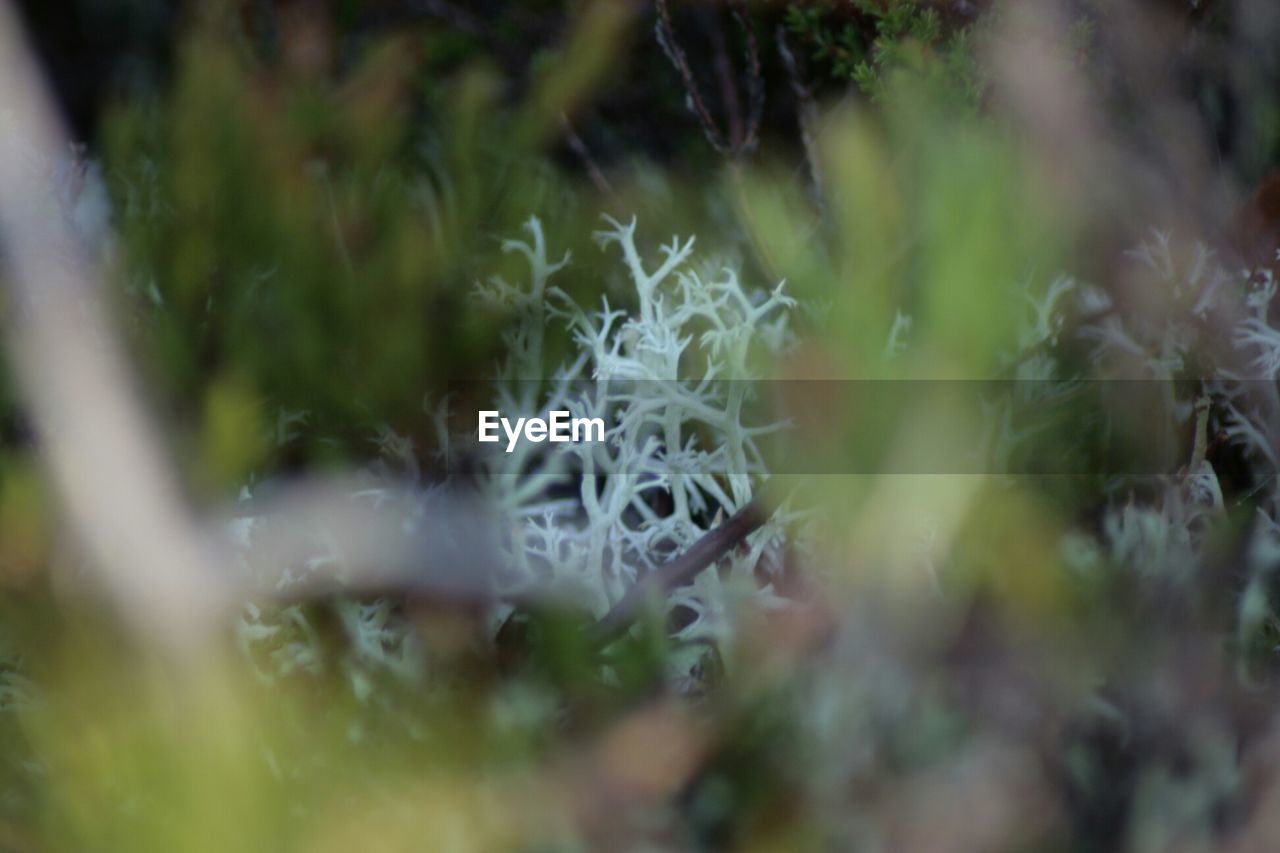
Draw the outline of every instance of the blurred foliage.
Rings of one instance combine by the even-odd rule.
[[[880,101],[888,97],[885,81],[886,71],[909,69],[939,86],[952,97],[976,105],[980,94],[975,56],[969,41],[974,18],[961,14],[945,14],[934,5],[907,0],[824,0],[820,2],[788,4],[785,23],[788,31],[806,48],[813,67],[833,81],[852,81],[865,93]]]
[[[117,207],[127,313],[138,354],[166,410],[200,427],[207,437],[196,455],[215,466],[201,482],[225,488],[252,471],[369,454],[374,427],[381,423],[425,446],[429,437],[423,399],[440,397],[449,378],[477,374],[493,352],[494,327],[465,298],[471,281],[494,270],[499,235],[512,232],[531,210],[546,210],[560,222],[575,216],[566,181],[540,152],[549,129],[601,76],[600,60],[619,34],[619,19],[597,4],[567,38],[566,55],[535,73],[527,105],[513,112],[499,108],[498,80],[480,62],[437,80],[440,37],[400,38],[367,46],[336,85],[300,71],[265,67],[219,30],[226,22],[205,23],[186,39],[170,96],[163,101],[126,102],[105,119],[103,130],[107,180]],[[267,458],[295,422],[308,425],[284,460]]]
[[[658,616],[602,647],[582,614],[519,606],[491,624],[468,609],[388,596],[381,604],[425,649],[418,666],[402,672],[355,667],[341,600],[279,608],[320,654],[287,674],[227,641],[202,668],[176,673],[162,650],[139,648],[91,596],[91,577],[63,526],[7,383],[0,481],[0,847],[18,849],[695,849],[1167,849],[1174,841],[1210,844],[1248,821],[1245,745],[1273,679],[1277,600],[1269,572],[1246,569],[1257,483],[1225,481],[1230,508],[1194,579],[1179,576],[1170,548],[1146,575],[1105,549],[1107,520],[1137,518],[1148,545],[1160,519],[1147,496],[1179,479],[1192,442],[1175,423],[1169,470],[1157,485],[1117,477],[1072,426],[1037,446],[1092,473],[1076,479],[894,474],[915,457],[961,457],[989,425],[958,392],[871,409],[854,396],[809,398],[798,380],[788,405],[821,415],[801,425],[798,459],[769,482],[769,500],[822,510],[788,574],[766,579],[781,593],[811,574],[822,590],[800,613],[745,606],[725,647],[677,645]],[[724,162],[707,146],[680,77],[648,39],[649,9],[619,2],[428,4],[359,3],[231,4],[188,9],[172,42],[171,77],[104,97],[92,139],[112,208],[112,304],[190,488],[205,505],[285,474],[388,463],[387,445],[408,438],[415,463],[433,477],[431,406],[455,379],[490,376],[505,322],[468,298],[475,280],[520,272],[501,244],[532,214],[574,259],[563,284],[582,305],[626,301],[616,265],[590,241],[600,213],[636,214],[648,246],[688,233],[765,285],[784,280],[806,311],[796,346],[770,378],[910,381],[1009,378],[1029,314],[1057,271],[1092,263],[1079,212],[1057,193],[1022,130],[990,103],[982,42],[990,13],[904,0],[763,4],[749,10],[768,50],[769,108],[760,152]],[[1105,4],[1085,4],[1062,41],[1109,97]],[[1234,165],[1244,175],[1273,160],[1275,97],[1253,89]],[[1140,399],[1113,406],[1123,454],[1147,449],[1164,426]],[[716,80],[706,8],[676,10],[699,75]],[[795,89],[842,99],[807,121]],[[569,337],[554,329],[544,355],[548,368],[570,351]],[[1222,31],[1223,18],[1195,11],[1189,33]],[[805,61],[791,70],[774,54],[781,38]],[[911,346],[898,355],[889,344],[907,316]],[[1062,363],[1079,372],[1093,367],[1074,351]]]

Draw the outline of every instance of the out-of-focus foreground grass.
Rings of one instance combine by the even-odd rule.
[[[1134,604],[1128,574],[1075,567],[1061,543],[1110,501],[1105,460],[1082,457],[1077,478],[898,474],[916,454],[962,458],[990,426],[965,399],[929,398],[869,413],[854,396],[805,399],[802,380],[1009,379],[1009,354],[1023,350],[1029,293],[1044,293],[1058,271],[1092,264],[1099,193],[1058,175],[1016,86],[996,84],[982,109],[947,87],[926,47],[884,72],[875,105],[856,98],[824,106],[811,127],[813,164],[797,145],[724,160],[703,145],[674,71],[667,81],[685,151],[663,164],[636,152],[593,183],[561,142],[574,117],[625,84],[633,41],[648,38],[649,19],[628,3],[573,3],[565,26],[515,79],[460,33],[442,27],[356,42],[341,58],[325,54],[325,33],[305,30],[271,63],[254,54],[234,16],[193,15],[176,48],[172,82],[155,98],[123,98],[107,111],[95,154],[110,204],[107,303],[192,500],[210,510],[292,475],[351,470],[387,474],[387,441],[410,439],[421,478],[431,479],[431,406],[455,379],[488,376],[505,322],[468,297],[474,281],[496,274],[519,278],[519,259],[500,247],[531,214],[575,261],[560,284],[586,304],[625,300],[613,261],[590,240],[602,213],[636,217],[648,246],[682,233],[733,254],[760,286],[784,280],[801,307],[795,347],[760,373],[795,386],[804,454],[774,475],[764,493],[813,513],[816,533],[795,555],[796,573],[823,590],[822,606],[778,615],[743,606],[731,647],[719,651],[692,695],[668,673],[677,648],[663,624],[644,624],[608,648],[593,646],[583,614],[530,610],[492,634],[481,615],[440,602],[396,601],[424,651],[416,672],[353,669],[337,600],[291,605],[322,658],[287,675],[242,650],[236,624],[195,661],[140,643],[96,594],[96,580],[42,475],[39,441],[26,433],[22,402],[5,379],[6,436],[0,470],[0,847],[103,850],[578,849],[601,846],[903,849],[1079,849],[1106,820],[1115,753],[1070,729],[1080,719],[1108,721],[1095,688],[1156,680],[1180,654],[1164,625]],[[1147,824],[1178,804],[1176,839],[1209,837],[1234,748],[1210,717],[1189,747],[1193,781],[1180,788],[1176,761],[1160,756],[1135,797],[1129,838],[1165,838]],[[1155,417],[1114,441],[1139,448],[1167,429],[1178,435],[1170,475],[1190,452],[1190,437]],[[911,316],[910,350],[886,360],[886,343],[900,316]],[[549,329],[548,369],[572,350],[570,337]],[[1197,685],[1233,677],[1197,656]],[[1015,53],[993,28],[987,56]],[[1234,607],[1203,596],[1204,611]]]

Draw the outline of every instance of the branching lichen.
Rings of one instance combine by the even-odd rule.
[[[747,410],[757,356],[782,352],[789,344],[788,313],[795,303],[780,285],[768,291],[747,289],[734,268],[698,269],[692,263],[694,239],[675,239],[660,248],[660,260],[651,266],[636,243],[637,223],[608,219],[595,240],[604,249],[618,249],[631,293],[632,313],[612,307],[606,297],[596,311],[585,310],[548,280],[570,261],[549,262],[541,223],[535,218],[526,223],[529,242],[509,241],[504,246],[527,257],[531,274],[524,288],[495,279],[477,288],[478,297],[506,307],[514,315],[495,406],[513,416],[545,416],[554,409],[566,409],[576,418],[603,418],[607,425],[604,442],[546,446],[521,443],[510,453],[486,453],[485,487],[514,525],[508,548],[525,584],[551,584],[574,591],[597,616],[619,600],[639,577],[701,537],[722,514],[744,507],[767,472],[758,438],[781,424],[749,422]],[[714,570],[670,600],[694,614],[679,636],[692,640],[723,640],[727,634],[725,592]],[[776,564],[780,532],[776,524],[754,535],[744,553],[731,555],[726,577],[747,581]],[[543,330],[555,320],[564,326],[579,354],[544,382],[539,381]]]

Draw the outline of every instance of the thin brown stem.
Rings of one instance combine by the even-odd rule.
[[[647,602],[691,582],[699,573],[725,556],[765,523],[767,515],[754,499],[723,523],[709,531],[689,548],[635,584],[596,625],[594,631],[597,639],[602,642],[614,638],[632,624]]]
[[[654,0],[657,12],[656,35],[658,43],[679,74],[685,89],[689,107],[698,120],[708,141],[716,151],[735,157],[754,150],[758,142],[764,102],[764,93],[758,44],[752,26],[740,0],[734,0],[730,4],[732,16],[744,33],[746,42],[747,90],[749,113],[744,127],[739,132],[735,127],[735,109],[740,114],[736,92],[732,97],[726,96],[726,110],[729,114],[730,131],[728,137],[714,118],[701,91],[684,50],[677,39],[667,0]]]
[[[817,109],[815,100],[811,90],[805,83],[795,55],[791,49],[784,26],[779,25],[776,31],[776,40],[778,51],[787,74],[789,83],[797,102],[797,119],[810,177],[812,195],[820,208],[824,208],[823,181],[814,132],[817,121]]]
[[[583,140],[577,132],[566,115],[561,113],[561,122],[565,137],[565,142],[582,163],[590,180],[595,188],[602,194],[611,197],[616,197],[616,191],[599,167]]]

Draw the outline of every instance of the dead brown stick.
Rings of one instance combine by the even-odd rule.
[[[728,138],[713,117],[695,77],[685,52],[677,39],[667,0],[655,0],[657,13],[656,38],[668,59],[679,73],[687,94],[689,106],[702,126],[707,140],[719,152],[735,157],[753,150],[757,146],[764,101],[764,92],[758,46],[753,28],[740,3],[734,2],[730,4],[732,16],[744,33],[746,42],[747,93],[750,112],[745,126],[740,129],[734,127],[733,114],[735,110],[736,95],[727,98],[726,109],[730,114],[730,132]]]
[[[616,198],[616,191],[601,170],[581,137],[577,132],[566,114],[562,112],[561,117],[562,128],[565,133],[565,140],[569,148],[581,161],[591,182],[600,193],[611,198]]]
[[[745,138],[745,129],[739,95],[735,84],[733,64],[729,58],[728,40],[723,22],[718,15],[713,15],[710,35],[713,48],[713,67],[721,93],[720,99],[725,112],[731,144],[735,147]]]
[[[811,183],[811,192],[815,202],[825,215],[824,189],[819,156],[815,137],[818,120],[818,111],[812,91],[804,82],[799,63],[791,49],[784,24],[776,28],[775,39],[780,57],[787,74],[790,85],[797,104],[797,119]]]
[[[632,623],[649,600],[668,593],[690,582],[703,570],[730,552],[748,536],[763,525],[768,516],[754,499],[720,525],[712,529],[686,550],[635,584],[599,621],[594,628],[595,638],[602,643],[617,636]]]

